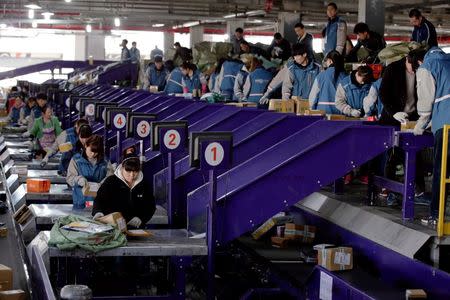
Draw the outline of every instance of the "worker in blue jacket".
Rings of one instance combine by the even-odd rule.
[[[441,170],[443,146],[443,128],[445,124],[450,124],[450,54],[446,54],[443,50],[437,47],[432,47],[427,53],[422,61],[418,61],[419,67],[416,74],[417,78],[417,92],[418,98],[417,107],[419,118],[414,129],[414,135],[422,135],[427,127],[432,123],[432,131],[434,135],[434,158],[432,190],[432,199],[430,205],[430,216],[422,220],[423,223],[435,225],[439,214],[439,203]],[[450,160],[450,152],[447,148],[447,159]],[[447,174],[449,174],[449,169],[447,164]]]
[[[235,82],[234,85],[234,91],[233,100],[241,102],[244,101],[245,96],[244,93],[244,85],[248,76],[254,56],[250,54],[243,54],[240,56],[243,63],[242,67],[236,76]]]
[[[164,93],[170,95],[179,94],[183,93],[182,79],[183,75],[180,68],[176,66],[172,71],[167,78],[167,80],[166,85],[164,89]]]
[[[217,79],[215,89],[214,91],[221,94],[224,97],[225,101],[229,101],[233,100],[234,88],[235,80],[237,75],[241,69],[243,65],[242,61],[236,60],[226,60],[223,64]]]
[[[184,62],[181,66],[181,71],[183,75],[182,78],[183,93],[188,93],[193,94],[194,97],[199,97],[207,91],[207,83],[205,78],[201,72],[197,68],[194,64],[188,62]]]
[[[360,66],[360,67],[342,80],[338,85],[335,98],[335,103],[336,107],[342,114],[353,117],[358,118],[371,113],[369,112],[365,112],[363,108],[363,100],[368,94],[373,81],[373,73],[371,68],[367,66]]]
[[[320,66],[308,58],[308,50],[305,44],[295,44],[293,47],[293,53],[294,63],[289,68],[286,76],[283,81],[282,88],[282,93],[283,99],[289,99],[293,96],[303,99],[308,99],[311,88],[316,77],[320,71]]]
[[[8,115],[8,119],[10,123],[16,124],[18,123],[20,119],[21,111],[25,106],[24,102],[23,101],[23,97],[19,95],[19,96],[16,97],[14,104],[11,109]]]
[[[366,114],[365,116],[376,116],[378,120],[381,118],[381,114],[383,109],[383,104],[381,100],[381,95],[380,90],[382,81],[382,77],[380,76],[372,85],[367,96],[363,99],[363,107]]]
[[[73,209],[84,209],[87,201],[93,201],[94,197],[83,196],[83,188],[90,182],[101,184],[106,178],[114,174],[114,170],[110,162],[105,160],[104,155],[103,138],[97,135],[92,135],[86,142],[85,150],[82,154],[80,153],[75,154],[69,164],[66,181],[73,189],[72,195],[73,199]]]
[[[333,50],[337,50],[340,54],[345,55],[345,46],[347,39],[347,25],[345,21],[341,17],[337,15],[338,9],[335,3],[332,2],[327,5],[327,10],[328,22],[325,29],[323,30],[324,44],[324,55]]]
[[[169,74],[168,70],[165,67],[161,56],[156,56],[154,62],[155,63],[150,64],[145,73],[145,77],[146,76],[143,88],[144,90],[148,90],[150,86],[158,86],[158,91],[163,91],[165,87],[167,78]]]
[[[316,110],[322,110],[326,112],[326,114],[341,114],[341,112],[336,109],[335,102],[336,89],[338,84],[345,78],[344,67],[344,57],[338,52],[332,49],[325,58],[325,62],[327,66],[327,69],[321,72],[316,78],[309,94],[309,101],[311,109]]]
[[[250,102],[259,104],[260,99],[264,94],[267,88],[273,77],[273,74],[262,66],[262,62],[258,58],[254,57],[252,60],[251,68],[250,69],[251,71],[247,77],[245,82],[243,91],[244,95],[244,100]]]

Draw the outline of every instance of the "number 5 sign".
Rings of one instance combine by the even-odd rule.
[[[227,169],[231,167],[232,149],[233,140],[232,133],[228,132],[197,132],[195,133],[191,133],[189,151],[190,149],[190,159],[191,167],[199,167],[203,170],[220,169]]]
[[[187,121],[176,121],[172,122],[168,121],[169,122],[152,122],[152,151],[160,151],[161,153],[176,152],[184,151],[187,145],[188,137],[188,125]]]

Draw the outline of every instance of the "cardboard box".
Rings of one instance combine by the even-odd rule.
[[[401,131],[409,131],[413,130],[417,123],[416,121],[409,121],[405,123],[401,123]]]
[[[271,99],[269,102],[269,108],[267,109],[274,111],[285,113],[295,113],[295,101],[293,100],[287,100]]]
[[[2,291],[11,290],[13,287],[13,274],[12,269],[4,265],[0,264],[0,291]]]
[[[318,250],[318,265],[319,265],[331,271],[350,270],[353,268],[353,251],[351,247],[336,247],[332,245],[326,244],[314,245],[314,250]]]
[[[32,217],[32,213],[31,211],[26,204],[24,204],[14,213],[13,217],[14,219],[17,223],[22,225],[27,223],[30,218]]]
[[[158,86],[150,86],[149,91],[152,93],[158,93]]]
[[[405,298],[406,300],[413,299],[427,299],[427,295],[425,291],[422,289],[407,289],[405,293]]]
[[[126,222],[121,213],[117,212],[116,212],[109,214],[98,219],[98,221],[102,223],[111,225],[116,226],[120,231],[125,232],[127,231],[127,227]]]
[[[30,193],[48,193],[50,189],[51,183],[49,179],[28,179],[26,180],[27,188],[27,192]]]
[[[294,100],[295,104],[295,113],[298,115],[304,115],[306,110],[310,110],[309,101],[304,99],[300,99],[298,98]]]
[[[304,115],[306,116],[310,115],[308,116],[325,116],[326,114],[327,113],[323,110],[310,110],[308,109],[304,111]]]
[[[25,292],[22,290],[11,290],[7,291],[4,291],[0,292],[0,300],[26,300],[27,298]]]
[[[329,115],[327,115],[327,119],[333,121],[337,121],[337,120],[341,121],[342,120],[346,120],[346,116],[345,115],[331,114]]]
[[[257,103],[251,102],[232,102],[228,103],[224,103],[227,105],[230,105],[238,107],[248,107],[255,108],[257,107]]]
[[[82,191],[84,196],[91,197],[96,197],[97,193],[99,189],[100,185],[99,183],[92,182],[88,182],[88,184],[83,187]]]
[[[257,229],[252,233],[252,237],[256,240],[260,239],[263,235],[271,230],[274,226],[286,223],[287,222],[291,222],[292,218],[288,216],[287,217],[284,213],[280,213],[276,215],[269,219],[264,223]]]
[[[133,229],[131,230],[127,230],[126,234],[128,235],[126,236],[137,237],[148,237],[152,236],[152,234],[151,232],[147,230],[137,229]]]
[[[276,248],[280,248],[282,249],[287,248],[289,243],[289,239],[281,237],[275,236],[273,237],[271,237],[272,246]]]
[[[68,142],[61,144],[58,146],[60,152],[62,153],[71,151],[73,148],[73,147],[72,143]]]
[[[0,237],[7,237],[8,231],[9,230],[5,227],[1,227],[0,230]]]
[[[287,223],[285,226],[284,237],[290,239],[294,239],[299,240],[304,243],[311,243],[314,241],[316,233],[316,227],[314,226],[302,225],[297,225],[293,223]]]

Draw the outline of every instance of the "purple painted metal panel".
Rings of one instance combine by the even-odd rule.
[[[350,232],[339,226],[312,214],[302,211],[308,224],[314,225],[321,228],[319,237],[332,243],[340,244],[351,245],[354,251],[354,259],[357,263],[359,259],[365,261],[365,267],[373,269],[376,273],[380,275],[381,279],[395,286],[402,288],[413,288],[424,289],[430,299],[450,299],[450,274],[421,262],[417,260],[413,260],[405,256],[384,247],[368,239]]]
[[[47,70],[51,70],[63,68],[83,68],[89,66],[88,61],[70,61],[55,60],[42,63],[24,67],[15,69],[10,71],[0,72],[0,80],[11,78],[28,74],[33,73],[39,72]],[[94,61],[94,65],[103,65],[111,63],[110,61]]]
[[[218,198],[220,202],[218,208],[222,217],[218,230],[221,234],[218,238],[221,243],[226,242],[237,237],[250,230],[254,230],[260,224],[276,213],[287,208],[311,193],[332,182],[352,169],[364,163],[392,146],[394,130],[388,127],[370,126],[361,125],[357,122],[348,122],[318,121],[265,151],[223,174],[218,179]],[[207,185],[203,185],[188,195],[188,206],[189,218],[200,216],[200,221],[204,213]],[[239,216],[239,211],[245,213]]]
[[[399,182],[382,177],[378,176],[374,176],[373,181],[374,179],[373,184],[377,186],[384,187],[390,191],[391,191],[398,193],[403,193],[403,188],[404,184]]]
[[[123,63],[118,65],[114,66],[98,75],[98,83],[100,84],[111,83],[117,80],[128,80],[132,81],[131,86],[135,86],[135,84],[132,84],[137,82],[137,64],[127,63]]]

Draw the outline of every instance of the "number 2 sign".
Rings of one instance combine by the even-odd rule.
[[[152,122],[152,150],[159,151],[163,153],[184,151],[187,145],[188,137],[187,121],[162,121],[160,122]]]

